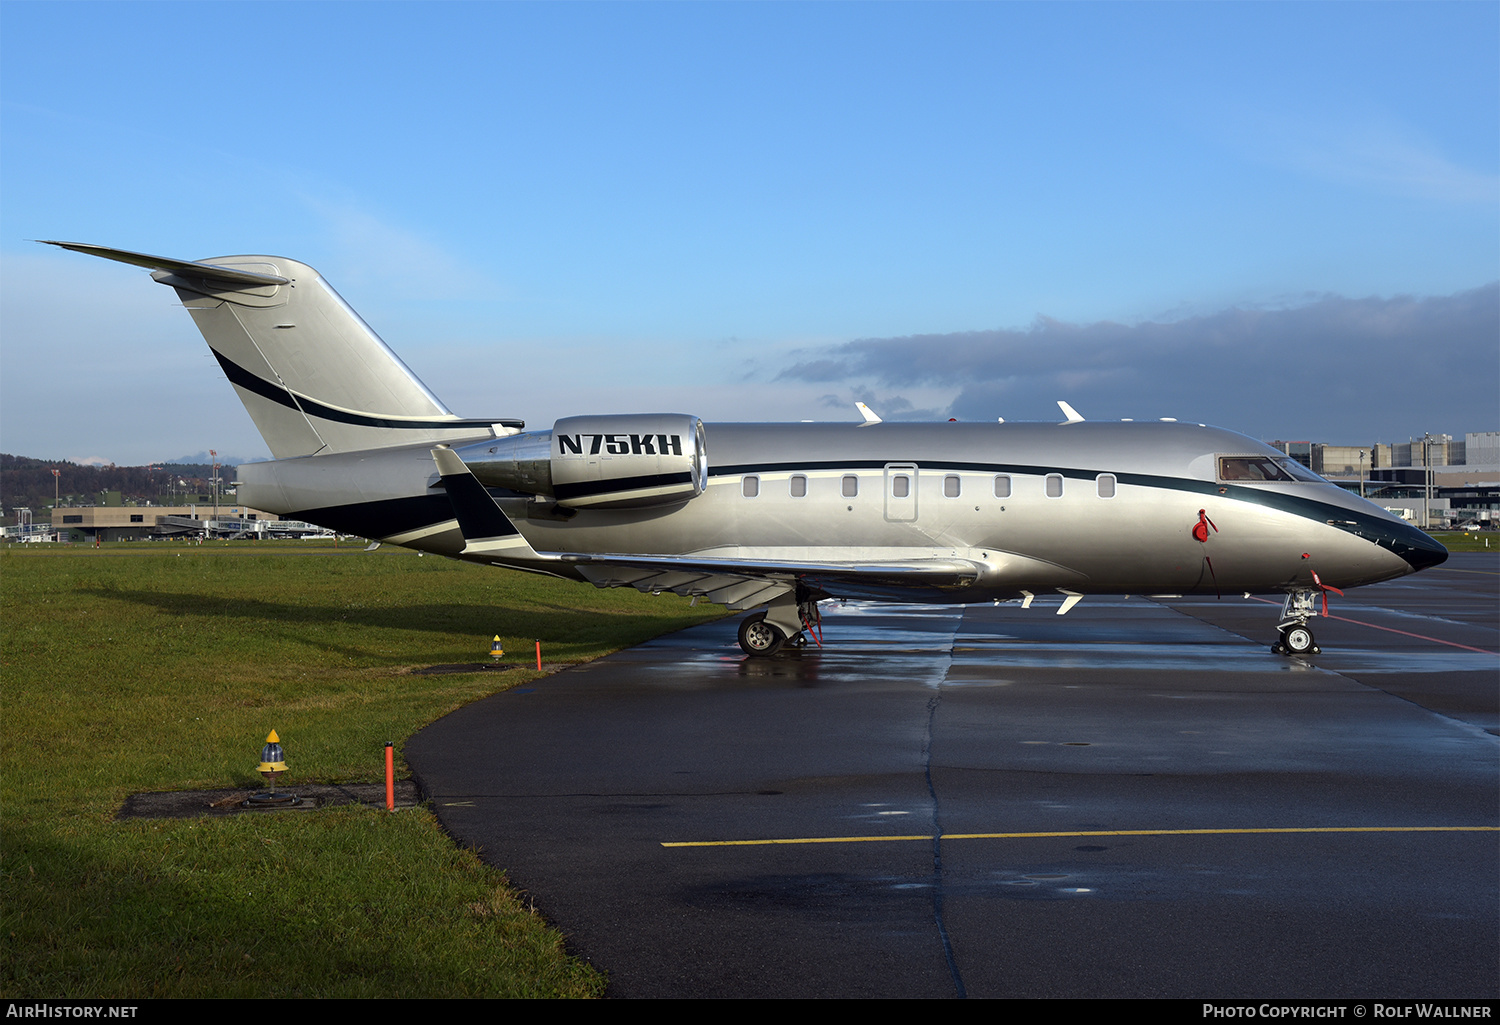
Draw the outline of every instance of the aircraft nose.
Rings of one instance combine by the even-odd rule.
[[[1439,565],[1447,560],[1449,553],[1444,546],[1419,529],[1403,524],[1392,540],[1391,548],[1412,567],[1413,572]]]

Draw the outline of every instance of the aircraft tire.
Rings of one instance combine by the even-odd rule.
[[[1317,651],[1313,632],[1305,626],[1293,625],[1282,631],[1281,638],[1281,644],[1289,655],[1302,655],[1314,653]]]
[[[787,639],[780,629],[764,622],[765,614],[759,613],[746,618],[739,627],[738,642],[744,652],[753,657],[765,657],[775,654],[783,645]]]

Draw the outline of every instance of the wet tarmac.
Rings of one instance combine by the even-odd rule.
[[[824,647],[747,660],[735,645],[736,618],[691,629],[464,707],[410,739],[405,753],[446,828],[509,874],[582,955],[610,975],[610,996],[839,996],[1500,997],[1500,559],[1456,554],[1446,565],[1402,581],[1353,591],[1313,625],[1324,654],[1297,660],[1269,653],[1279,608],[1251,599],[1088,599],[1061,618],[1040,597],[1032,608],[850,605],[825,609]]]

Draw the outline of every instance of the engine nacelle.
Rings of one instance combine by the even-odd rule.
[[[636,414],[569,417],[556,421],[552,431],[520,434],[460,448],[457,453],[482,484],[551,498],[559,505],[570,508],[629,508],[681,503],[701,494],[706,487],[708,470],[702,421],[685,414]]]
[[[701,494],[708,482],[703,423],[696,417],[679,414],[650,414],[646,415],[588,416],[565,418],[554,423],[550,458],[553,494],[559,504],[570,507],[640,507],[682,502]]]

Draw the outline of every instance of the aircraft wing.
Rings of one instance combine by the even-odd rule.
[[[921,592],[946,592],[972,585],[985,570],[983,553],[951,548],[931,549],[855,547],[821,548],[729,548],[682,554],[541,552],[532,550],[457,454],[443,445],[430,450],[466,541],[464,556],[499,555],[525,560],[531,569],[561,563],[599,587],[630,586],[642,591],[670,591],[687,596],[700,596],[734,610],[750,608],[794,591],[799,583],[832,596],[850,598],[898,597],[920,601]]]
[[[795,589],[798,583],[835,597],[870,598],[895,594],[919,600],[921,591],[950,591],[972,585],[984,571],[981,563],[948,549],[938,549],[926,554],[907,549],[889,553],[877,550],[857,554],[847,549],[836,550],[840,558],[817,558],[819,551],[792,550],[777,558],[771,552],[671,555],[547,553],[572,566],[598,587],[629,586],[645,591],[671,591],[685,595],[700,595],[735,610],[752,607]]]

